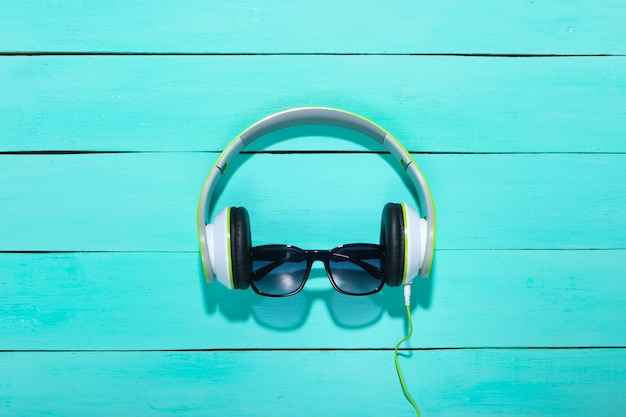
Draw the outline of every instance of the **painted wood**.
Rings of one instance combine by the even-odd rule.
[[[150,2],[146,0],[131,2],[116,0],[104,4],[86,2],[39,3],[24,1],[3,7],[3,23],[0,27],[0,52],[35,52],[44,51],[185,53],[379,53],[562,54],[624,54],[626,7],[618,0],[598,2],[589,0],[574,3],[564,0],[548,2],[527,1],[470,3],[451,0],[416,2],[410,0],[337,2],[328,0],[290,4],[277,0],[270,1],[188,2],[182,7],[175,1]]]
[[[426,415],[585,415],[622,416],[626,403],[622,394],[626,380],[624,255],[626,90],[626,5],[617,1],[464,3],[460,2],[301,2],[294,6],[280,1],[180,2],[112,1],[105,4],[66,1],[43,4],[24,1],[0,6],[0,333],[0,416],[50,415],[411,415],[393,370],[391,346],[406,332],[399,289],[389,289],[371,298],[338,298],[318,269],[303,295],[279,301],[205,285],[199,266],[194,219],[200,184],[218,153],[242,128],[271,112],[301,105],[333,105],[360,113],[387,127],[413,151],[431,184],[438,209],[439,238],[433,279],[414,285],[415,334],[408,345],[416,349],[402,358],[407,382]],[[412,198],[394,161],[376,154],[378,147],[358,144],[359,137],[334,129],[295,129],[265,138],[254,150],[357,150],[367,154],[256,154],[243,156],[229,172],[228,187],[220,190],[214,206],[245,204],[251,212],[255,243],[290,243],[313,248],[354,241],[376,241],[382,204]]]
[[[1,381],[0,406],[8,416],[38,415],[89,416],[132,415],[155,416],[175,414],[189,416],[226,415],[266,416],[269,409],[274,416],[365,415],[411,415],[412,410],[402,395],[393,365],[393,353],[389,351],[270,352],[119,352],[5,353],[0,356]],[[586,416],[590,415],[621,416],[626,403],[623,390],[626,379],[626,352],[622,350],[522,350],[415,351],[401,361],[409,389],[427,416],[494,416],[499,415]]]
[[[539,59],[399,56],[58,56],[54,57],[0,57],[0,107],[2,114],[0,151],[141,151],[220,151],[248,125],[269,114],[292,107],[318,105],[345,108],[371,118],[394,134],[412,152],[626,152],[626,142],[621,138],[626,129],[626,57],[543,58]],[[269,138],[273,149],[337,149],[335,142],[327,139],[290,141],[277,144]],[[347,149],[363,149],[353,145]]]
[[[0,218],[0,251],[197,251],[195,217],[200,188],[217,155],[209,153],[132,153],[126,154],[41,155],[7,155],[0,157],[0,187],[3,214]],[[625,155],[417,155],[417,160],[432,188],[438,215],[437,249],[624,249],[623,234],[614,232],[626,226]],[[351,242],[378,242],[382,207],[389,201],[412,201],[412,196],[397,163],[384,154],[258,154],[239,156],[222,182],[214,205],[218,210],[226,206],[244,206],[250,211],[253,242],[257,244],[288,243],[307,248],[325,248]]]
[[[0,349],[20,350],[177,349],[284,348],[391,348],[404,335],[406,323],[401,289],[386,287],[382,293],[369,297],[347,297],[333,291],[322,267],[314,270],[303,293],[294,297],[275,299],[258,296],[251,291],[229,291],[218,284],[205,285],[197,253],[58,253],[54,254],[0,254]],[[413,287],[413,309],[415,334],[409,345],[413,347],[513,347],[626,346],[626,333],[615,330],[626,328],[626,288],[622,283],[626,270],[623,251],[462,251],[437,251],[434,275],[430,280],[418,280]]]

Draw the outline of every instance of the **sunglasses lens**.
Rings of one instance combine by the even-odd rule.
[[[251,281],[251,285],[256,289],[259,294],[271,296],[284,296],[294,294],[302,288],[308,271],[307,262],[305,254],[296,248],[285,246],[267,246],[252,248],[251,253],[252,268]]]
[[[347,294],[354,295],[364,295],[373,293],[379,291],[383,285],[383,276],[381,268],[383,261],[384,253],[380,246],[376,245],[346,245],[333,250],[329,262],[329,270],[332,279],[337,289]]]

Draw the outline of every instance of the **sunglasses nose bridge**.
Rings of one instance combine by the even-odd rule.
[[[331,250],[306,250],[305,252],[307,259],[311,264],[315,262],[316,261],[320,261],[326,264],[330,258],[331,254]]]
[[[331,250],[306,250],[305,253],[307,258],[308,266],[308,271],[310,272],[314,264],[318,261],[323,263],[326,274],[332,284],[332,281],[329,269],[329,261],[331,257]]]

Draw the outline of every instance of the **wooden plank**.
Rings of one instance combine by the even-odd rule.
[[[175,413],[190,416],[225,415],[267,416],[372,415],[408,415],[413,411],[404,398],[394,371],[392,351],[269,352],[156,352],[0,353],[0,367],[3,371],[0,410],[6,416],[29,415],[97,416],[128,415],[159,416]],[[409,389],[426,415],[459,416],[539,415],[544,416],[621,416],[626,403],[623,390],[626,379],[626,351],[622,349],[582,350],[417,351],[401,361]]]
[[[261,297],[250,291],[229,291],[218,284],[205,285],[197,253],[64,253],[60,254],[0,254],[0,349],[20,350],[163,349],[268,348],[391,348],[404,335],[406,323],[401,288],[386,287],[382,292],[370,297],[348,297],[333,291],[321,267],[315,268],[303,293],[293,297],[278,299]],[[493,347],[626,346],[626,333],[615,330],[626,328],[626,288],[622,283],[626,268],[623,261],[625,251],[439,251],[436,256],[435,272],[431,279],[416,281],[413,290],[413,309],[415,334],[409,342],[412,347]]]
[[[60,51],[87,52],[210,53],[470,53],[501,54],[590,54],[625,53],[626,32],[623,23],[626,19],[626,6],[618,0],[598,2],[589,0],[572,3],[565,0],[548,2],[484,2],[479,5],[450,0],[444,1],[413,2],[408,0],[335,2],[328,0],[291,4],[278,1],[186,2],[183,7],[176,1],[150,2],[146,0],[132,2],[108,1],[106,7],[96,3],[71,2],[42,4],[38,2],[24,1],[3,7],[3,23],[0,27],[0,52]]]
[[[0,251],[197,251],[196,210],[201,185],[217,155],[202,153],[132,153],[128,154],[33,155],[6,155],[0,157],[0,192],[2,204]],[[626,202],[626,155],[417,155],[416,159],[430,183],[438,212],[437,249],[623,249]],[[218,191],[214,208],[243,205],[250,212],[254,244],[285,243],[312,248],[322,248],[350,242],[378,242],[382,207],[389,201],[414,201],[398,164],[387,155],[369,154],[248,154],[236,159]]]
[[[344,108],[371,118],[389,130],[414,152],[626,152],[622,134],[626,129],[626,57],[543,58],[539,59],[413,56],[98,56],[47,57],[0,57],[0,107],[0,151],[8,152],[65,150],[108,151],[220,151],[248,125],[269,114],[292,107],[319,105]],[[294,132],[281,134],[279,143],[271,138],[262,145],[274,149],[364,149],[349,142],[337,144],[331,139],[284,141]],[[303,129],[296,133],[325,137],[323,133]]]

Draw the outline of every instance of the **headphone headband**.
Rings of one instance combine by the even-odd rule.
[[[355,114],[336,109],[317,107],[304,107],[291,109],[271,115],[259,121],[247,129],[239,136],[246,147],[258,138],[270,132],[293,126],[311,124],[320,124],[341,127],[356,131],[371,137],[378,142],[382,143],[387,132],[379,126],[372,122]]]
[[[311,124],[319,124],[335,126],[357,131],[381,143],[400,163],[414,186],[418,196],[421,214],[425,217],[427,224],[426,252],[420,276],[427,277],[431,269],[434,252],[434,244],[436,221],[433,199],[427,183],[422,173],[408,152],[399,141],[377,124],[359,115],[338,109],[321,107],[303,107],[291,109],[273,114],[257,122],[248,128],[233,140],[221,154],[206,178],[199,201],[197,215],[197,224],[201,250],[201,256],[207,280],[213,283],[214,275],[209,258],[209,254],[206,239],[207,206],[217,183],[234,157],[256,140],[269,133],[287,127]]]

